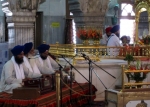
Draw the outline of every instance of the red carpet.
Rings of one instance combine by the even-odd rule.
[[[54,92],[50,92],[35,99],[29,100],[18,99],[14,99],[12,98],[12,94],[2,93],[0,93],[0,107],[56,107],[56,93]],[[85,107],[86,106],[82,106],[87,103],[88,103],[88,97],[86,96],[82,96],[78,94],[86,95],[88,95],[89,91],[89,84],[80,84],[83,88],[84,86],[84,90],[83,90],[76,84],[75,84],[71,87],[77,92],[80,94],[75,93],[73,91],[72,96],[72,101],[70,101],[70,90],[67,88],[66,87],[62,89],[63,100],[62,98],[63,107],[83,107],[81,106]],[[95,97],[95,93],[97,90],[93,85],[92,87],[92,91],[93,95],[92,99],[96,98]],[[96,107],[95,105],[94,107]]]

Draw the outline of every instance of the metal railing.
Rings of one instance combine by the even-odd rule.
[[[96,45],[90,45],[74,44],[61,44],[57,43],[55,44],[50,44],[51,47],[49,51],[52,54],[58,56],[62,55],[66,57],[73,57],[77,55],[75,54],[85,53],[90,56],[90,58],[97,61],[103,58],[107,58],[120,59],[124,59],[127,53],[128,54],[132,55],[137,58],[145,57],[149,57],[150,55],[150,46],[140,46],[136,47],[132,46],[128,47],[111,47]],[[83,58],[79,56],[78,56],[73,59],[77,60],[82,60]]]

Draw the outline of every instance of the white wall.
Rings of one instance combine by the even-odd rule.
[[[0,2],[0,16],[4,16],[4,12],[2,10],[2,4]]]

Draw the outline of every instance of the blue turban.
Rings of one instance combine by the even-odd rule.
[[[24,47],[25,46],[18,45],[14,47],[11,51],[14,56],[16,56],[20,54],[22,51],[23,53]]]
[[[31,42],[27,43],[24,45],[24,54],[28,54],[31,49],[32,49],[33,45],[33,43]]]
[[[111,29],[111,33],[114,33],[120,30],[120,26],[118,25],[116,25]]]
[[[39,53],[43,53],[47,50],[49,50],[50,46],[46,44],[41,44],[38,48]]]

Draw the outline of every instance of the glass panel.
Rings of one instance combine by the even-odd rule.
[[[120,22],[120,38],[125,35],[128,36],[130,36],[131,40],[130,39],[130,44],[133,44],[134,40],[134,35],[133,37],[134,33],[134,30],[135,20],[123,19],[121,19]]]
[[[127,10],[123,10],[121,15],[123,16],[127,16],[129,14],[125,11]]]
[[[130,4],[128,4],[125,8],[128,13],[131,13],[132,11],[132,5]]]
[[[131,16],[135,16],[135,14],[132,10],[131,15]]]
[[[127,4],[126,3],[122,3],[121,5],[121,9],[122,11]]]
[[[135,13],[133,11],[133,6],[130,4],[122,3],[121,6],[122,13],[120,14],[123,16],[127,16],[129,12],[131,15],[131,16],[135,16]]]

